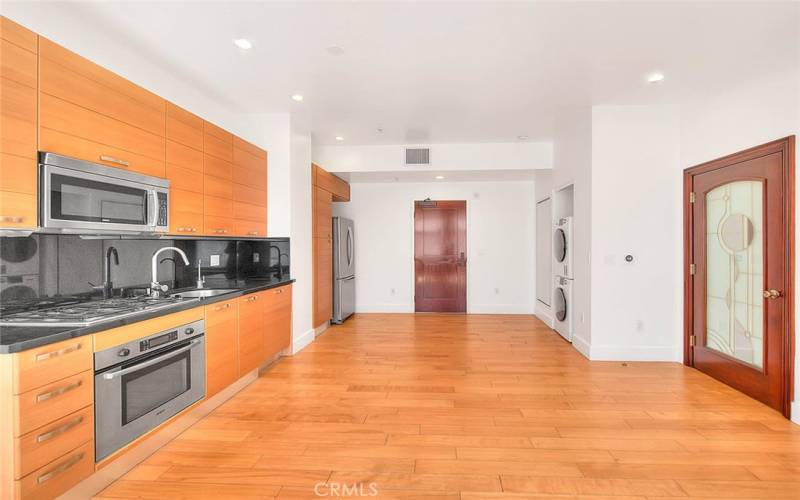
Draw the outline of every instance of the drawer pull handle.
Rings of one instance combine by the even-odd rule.
[[[129,166],[129,162],[121,159],[106,155],[100,155],[100,160],[103,161],[114,163],[125,166]]]
[[[24,217],[18,216],[0,216],[0,221],[4,222],[13,223],[21,223],[24,221]]]
[[[79,416],[79,417],[67,423],[62,426],[37,436],[36,440],[37,444],[43,442],[58,436],[82,423],[84,420],[84,416]]]
[[[47,360],[52,358],[57,357],[71,353],[76,351],[82,348],[82,343],[78,343],[78,344],[55,351],[40,354],[36,356],[36,361],[38,362]]]
[[[259,298],[256,296],[254,296],[247,299],[247,300],[251,302],[255,301]]]
[[[230,308],[230,304],[223,304],[225,305],[217,306],[215,309],[215,311],[219,311],[221,310]]]
[[[214,232],[218,234],[224,234],[228,232],[227,230],[223,229],[215,229]]]
[[[254,235],[252,236],[258,235],[258,232],[256,231],[250,231],[249,230],[248,235]]]
[[[82,385],[82,381],[80,380],[76,382],[59,388],[48,392],[37,395],[36,400],[37,403],[45,401],[61,395],[72,390],[76,389]]]
[[[37,478],[37,483],[41,484],[64,472],[68,469],[76,464],[82,460],[84,456],[84,451],[75,455],[51,470]]]

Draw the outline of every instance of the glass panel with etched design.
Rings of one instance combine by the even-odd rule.
[[[731,182],[711,190],[706,196],[706,291],[706,347],[733,357],[759,369],[763,369],[764,338],[763,313],[764,267],[762,251],[763,245],[763,182],[750,180]]]

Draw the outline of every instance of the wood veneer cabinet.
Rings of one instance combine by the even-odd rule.
[[[313,238],[312,246],[313,260],[313,325],[318,327],[331,319],[332,315],[332,250],[332,202],[350,201],[350,187],[347,182],[331,174],[318,165],[312,163],[312,216]]]
[[[206,348],[206,398],[210,398],[239,378],[238,359],[238,298],[205,306]]]
[[[37,227],[37,68],[38,40],[37,35],[4,17],[0,17],[0,227],[28,229]]]
[[[170,103],[166,103],[166,175],[170,182],[170,190],[171,200],[170,205],[169,232],[175,234],[201,235],[203,231],[204,201],[203,120],[196,116]]]
[[[239,297],[239,313],[238,354],[239,377],[257,368],[289,347],[291,343],[292,285],[287,285]]]
[[[271,358],[285,350],[290,348],[291,344],[292,320],[292,292],[293,288],[291,284],[264,291],[263,318],[265,329],[265,348],[266,360]]]

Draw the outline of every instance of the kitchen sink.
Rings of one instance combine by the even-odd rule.
[[[214,297],[220,295],[229,293],[239,291],[238,289],[196,289],[179,292],[170,293],[170,297],[195,298],[203,298]]]

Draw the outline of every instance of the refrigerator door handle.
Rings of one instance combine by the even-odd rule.
[[[355,276],[351,276],[344,278],[340,278],[341,281],[347,281],[354,280],[355,278]]]

